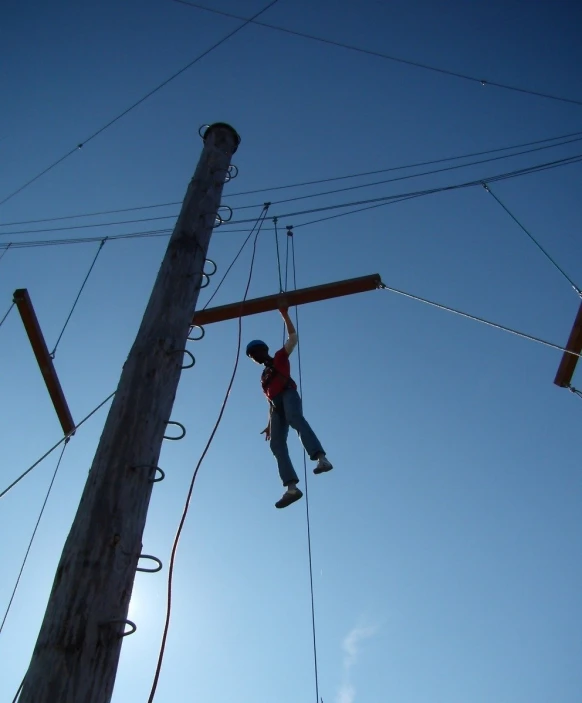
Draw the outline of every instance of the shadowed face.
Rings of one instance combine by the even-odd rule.
[[[263,364],[270,358],[268,352],[268,347],[265,345],[258,345],[251,348],[248,355],[254,361],[259,364]]]

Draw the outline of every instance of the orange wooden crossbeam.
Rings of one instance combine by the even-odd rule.
[[[373,290],[378,288],[381,284],[381,278],[378,273],[367,276],[301,289],[207,309],[194,314],[192,324],[198,326],[276,310],[283,306],[290,307]]]
[[[564,353],[555,378],[554,383],[561,387],[569,387],[579,358],[576,354],[582,353],[582,303],[581,303],[567,343],[565,348],[569,351]]]
[[[51,358],[27,289],[18,289],[14,292],[13,299],[17,306],[50,396],[65,435],[71,435],[75,429],[75,424],[72,417]]]

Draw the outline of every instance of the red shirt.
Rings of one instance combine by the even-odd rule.
[[[276,352],[272,361],[264,370],[261,377],[261,383],[263,392],[270,401],[283,391],[289,388],[296,390],[297,386],[290,375],[290,367],[289,356],[284,346],[283,348]]]

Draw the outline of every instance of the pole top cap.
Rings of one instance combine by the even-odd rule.
[[[217,122],[208,126],[201,137],[205,142],[208,136],[209,136],[210,132],[216,129],[223,129],[230,130],[234,138],[235,143],[233,153],[235,153],[241,141],[241,137],[234,128],[230,125],[226,123],[221,122]]]

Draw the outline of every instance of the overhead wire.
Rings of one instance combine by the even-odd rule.
[[[281,214],[279,218],[289,218],[347,208],[356,208],[349,211],[335,215],[296,224],[295,228],[353,214],[414,198],[478,186],[482,186],[484,182],[491,183],[515,178],[582,162],[582,154],[576,154],[556,161],[544,162],[532,166],[495,175],[449,185],[373,198],[330,205]],[[87,243],[100,241],[102,237],[26,241],[19,243],[12,242],[12,248],[25,248],[45,246]],[[147,237],[167,236],[172,230],[164,229],[141,232],[134,232],[118,235],[108,235],[108,241],[114,241],[120,239],[136,239]],[[223,232],[228,233],[250,231],[245,230],[229,229],[233,226],[252,223],[253,219],[242,219],[223,224]],[[5,247],[0,243],[0,250]]]
[[[463,189],[475,186],[481,186],[483,182],[495,182],[540,172],[563,166],[582,162],[582,153],[555,161],[547,162],[489,177],[481,178],[454,184],[406,193],[402,193],[350,202],[324,206],[286,213],[277,216],[281,219],[357,206],[378,203],[388,204],[392,200],[408,197],[433,194]],[[245,224],[253,220],[243,219],[239,220],[234,220],[229,224],[236,225]]]
[[[56,449],[65,442],[88,420],[115,395],[116,391],[114,391],[76,425],[74,429],[65,435],[36,461],[25,471],[3,490],[0,493],[0,498],[4,497],[5,495],[46,458]]]
[[[297,196],[276,201],[273,201],[272,205],[278,205],[290,202],[295,202],[308,199],[366,188],[389,183],[393,183],[451,171],[470,167],[499,160],[505,159],[532,153],[550,148],[554,148],[557,145],[548,145],[525,151],[512,154],[492,157],[464,164],[458,164],[454,165],[413,174],[409,174],[392,178],[375,181],[370,183],[358,184],[312,194]],[[580,137],[561,144],[567,144],[582,141],[582,137]]]
[[[477,179],[454,184],[405,193],[396,194],[368,199],[313,208],[279,215],[279,218],[288,218],[357,206],[377,203],[389,205],[393,201],[458,190],[482,185],[483,182],[495,182],[541,172],[554,168],[582,162],[582,153],[556,161],[548,162],[534,166],[520,169],[490,177]],[[244,224],[246,220],[232,221],[232,225]],[[347,214],[352,214],[361,210],[354,210]]]
[[[357,184],[335,189],[272,201],[270,205],[278,205],[330,195],[402,181],[466,168],[496,161],[524,155],[577,142],[582,141],[582,136],[564,142],[537,147],[529,150],[498,156],[491,157],[463,164],[459,164],[412,174],[408,174],[392,178],[361,184]],[[156,221],[175,218],[175,214],[100,223],[92,223],[22,230],[13,230],[6,232],[0,232],[0,236],[11,236],[15,235],[77,230],[82,229],[107,227]],[[256,204],[238,206],[237,210],[251,209],[260,206]]]
[[[382,283],[380,288],[417,301],[480,323],[491,327],[546,346],[560,351],[568,353],[579,358],[581,355],[562,346],[497,323],[430,300],[395,288]]]
[[[103,237],[99,236],[91,237],[77,237],[34,240],[28,240],[12,243],[14,249],[25,248],[35,248],[47,246],[56,246],[80,244],[88,244],[102,241]],[[171,235],[173,230],[169,228],[154,230],[144,230],[115,235],[108,235],[107,242],[123,240],[164,237]],[[249,231],[248,230],[228,230],[231,232]],[[0,251],[4,246],[0,244]]]
[[[251,17],[244,20],[243,24],[233,30],[216,42],[179,70],[166,79],[145,95],[97,130],[84,140],[53,163],[5,197],[0,202],[0,206],[2,205],[53,169],[77,151],[82,148],[156,93],[178,77],[224,43],[252,22],[277,3],[279,0],[271,0],[266,6]]]
[[[582,297],[582,291],[574,282],[563,269],[547,251],[537,240],[532,234],[517,218],[507,207],[491,189],[487,182],[483,182],[483,187],[492,197],[538,248],[546,258],[568,282],[577,294]]]
[[[305,491],[306,520],[308,555],[311,611],[312,633],[314,668],[315,692],[315,702],[318,703],[319,699],[319,682],[316,627],[313,574],[310,518],[308,487],[307,465],[306,452],[303,448],[303,460]],[[298,356],[298,367],[299,389],[302,400],[303,400],[301,349],[299,319],[299,313],[297,305],[295,311],[298,342],[297,348]],[[290,228],[288,239],[291,239],[293,283],[294,289],[297,289],[296,267],[294,237]]]
[[[236,197],[240,196],[308,186],[357,178],[413,168],[423,167],[446,162],[471,158],[504,151],[508,151],[536,145],[552,141],[559,141],[581,136],[582,132],[578,131],[555,137],[542,139],[503,147],[498,147],[471,153],[429,160],[368,171],[295,183],[237,192],[229,194],[229,197]],[[560,143],[553,146],[561,146]]]
[[[401,170],[426,166],[457,160],[466,159],[504,151],[508,151],[555,141],[562,143],[553,145],[557,147],[570,143],[563,140],[581,136],[582,132],[578,131],[554,137],[550,137],[503,147],[498,147],[465,154],[384,168],[375,170],[313,180],[236,192],[228,194],[227,198],[261,193],[293,188],[297,188],[391,172]],[[91,212],[29,220],[0,223],[0,227],[15,226],[81,218],[95,217],[104,215],[182,205],[180,200],[170,202]]]
[[[172,546],[168,574],[167,601],[165,623],[154,678],[148,699],[148,703],[153,703],[160,675],[170,623],[172,604],[172,591],[173,575],[178,544],[188,512],[197,475],[222,420],[238,368],[240,356],[242,337],[242,316],[238,317],[238,336],[237,351],[234,366],[224,398],[216,421],[210,436],[196,465],[186,498],[185,504]],[[262,226],[266,218],[268,208],[265,208],[255,223],[257,228],[254,241],[249,273],[243,300],[247,299],[253,274],[257,243]]]
[[[46,506],[50,495],[66,449],[69,439],[68,437],[64,444],[50,482],[34,528],[27,548],[11,595],[0,626],[0,633],[1,633],[11,608],[15,596],[33,543]]]
[[[88,271],[77,295],[74,301],[71,309],[66,319],[62,329],[59,335],[52,352],[50,353],[50,357],[54,360],[58,346],[66,329],[74,311],[82,293],[100,254],[107,240],[107,237],[102,240]]]
[[[399,57],[345,43],[263,22],[256,21],[253,19],[248,20],[254,24],[291,35],[360,53],[376,57],[394,62],[461,79],[486,86],[490,86],[552,100],[577,105],[582,105],[582,100],[560,96],[478,77]],[[215,14],[235,19],[242,20],[246,18],[234,14],[185,0],[174,0],[174,2]]]

